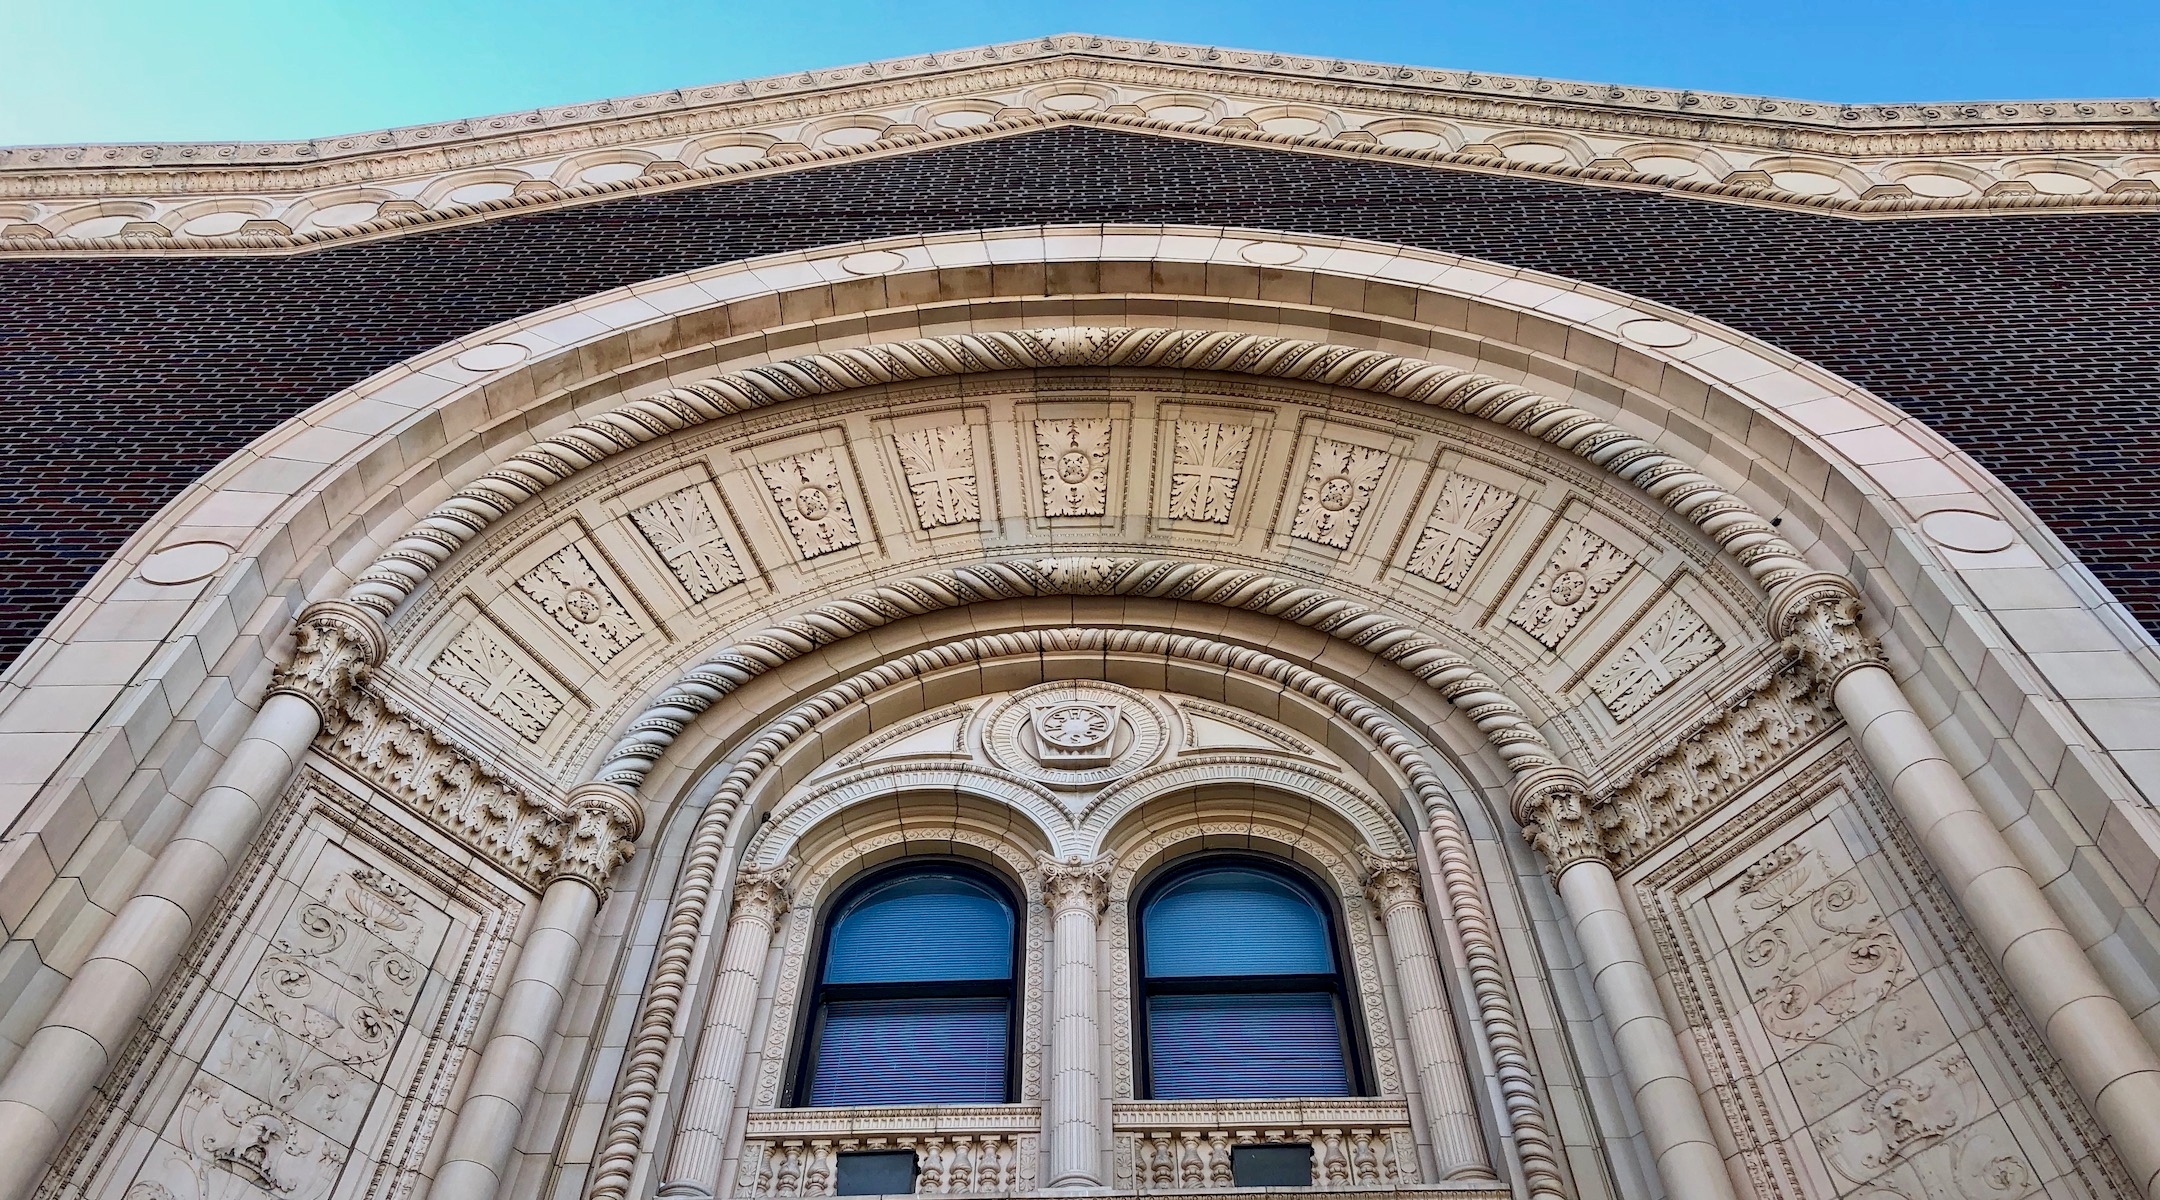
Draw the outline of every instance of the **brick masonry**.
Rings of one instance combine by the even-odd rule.
[[[2160,623],[2160,215],[1983,216],[1874,224],[1524,179],[1491,177],[1072,127],[662,196],[640,197],[285,258],[22,260],[0,264],[0,663],[11,660],[125,538],[190,481],[279,422],[384,367],[474,329],[604,289],[734,259],[881,236],[1058,222],[1166,222],[1231,225],[1392,241],[1550,272],[1657,300],[1731,325],[1839,373],[1928,422],[2020,493],[2151,630]]]

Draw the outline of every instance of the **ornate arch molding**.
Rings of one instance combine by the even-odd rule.
[[[1414,850],[1394,816],[1374,798],[1325,769],[1256,756],[1221,753],[1198,759],[1165,763],[1139,771],[1104,789],[1079,817],[1078,824],[1090,847],[1107,850],[1120,822],[1164,797],[1206,790],[1210,785],[1231,784],[1261,792],[1303,796],[1318,801],[1319,808],[1349,823],[1369,850],[1385,856],[1402,858]]]
[[[1200,637],[1138,630],[1077,628],[982,635],[914,651],[825,688],[770,723],[734,754],[731,766],[697,819],[685,849],[663,931],[585,1194],[615,1200],[626,1195],[641,1149],[645,1144],[668,1045],[678,1034],[679,1017],[715,887],[720,882],[731,828],[762,775],[796,742],[846,707],[916,677],[961,664],[1014,656],[1089,651],[1162,655],[1233,669],[1291,689],[1326,707],[1377,750],[1408,782],[1431,827],[1443,889],[1468,961],[1477,1017],[1494,1056],[1505,1113],[1534,1195],[1563,1195],[1554,1130],[1529,1060],[1523,1023],[1511,994],[1491,910],[1452,794],[1416,739],[1381,706],[1344,685],[1273,655]]]
[[[549,488],[626,450],[703,423],[784,402],[895,382],[977,373],[1069,367],[1181,369],[1223,372],[1360,390],[1490,421],[1564,450],[1652,496],[1736,559],[1767,590],[1807,573],[1811,567],[1764,519],[1701,472],[1624,429],[1580,407],[1491,376],[1385,351],[1246,333],[1158,328],[1061,327],[928,338],[807,355],[729,373],[630,402],[542,440],[465,486],[390,545],[347,591],[348,600],[386,619],[444,560],[500,519]]]
[[[800,798],[782,803],[744,849],[744,863],[748,869],[767,870],[777,867],[811,831],[839,814],[880,799],[904,801],[910,795],[941,794],[980,799],[1022,815],[1048,851],[1061,857],[1080,851],[1058,832],[1065,823],[1055,798],[1031,781],[975,763],[943,764],[877,764],[849,771],[824,782]]]

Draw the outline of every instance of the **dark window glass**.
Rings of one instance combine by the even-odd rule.
[[[917,1173],[916,1157],[913,1151],[844,1153],[838,1154],[835,1178],[835,1193],[840,1196],[909,1194],[914,1192]]]
[[[1146,970],[1152,977],[1227,976],[1266,974],[1325,974],[1334,970],[1326,920],[1302,891],[1274,874],[1229,866],[1188,875],[1162,888],[1149,902],[1146,919]]]
[[[1241,860],[1204,861],[1169,873],[1145,892],[1138,918],[1149,1097],[1160,1099],[1278,1098],[1352,1095],[1358,1090],[1345,989],[1331,917],[1313,888],[1287,870]]]
[[[1240,1145],[1232,1148],[1233,1186],[1238,1187],[1310,1187],[1312,1183],[1311,1148],[1309,1144]]]
[[[972,869],[940,865],[883,872],[842,896],[826,919],[806,1053],[797,1088],[797,1103],[817,1107],[871,1104],[940,1104],[1003,1103],[1009,1099],[1016,950],[1014,908],[1004,889]]]

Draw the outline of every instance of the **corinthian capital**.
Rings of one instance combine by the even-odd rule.
[[[1595,804],[1586,780],[1571,767],[1556,766],[1539,769],[1517,779],[1512,796],[1512,811],[1530,843],[1546,858],[1549,870],[1556,877],[1574,862],[1589,860],[1610,862],[1596,821]]]
[[[749,918],[771,923],[789,908],[791,901],[790,880],[800,861],[791,855],[775,866],[763,869],[746,869],[738,873],[734,887],[732,912],[735,919]]]
[[[292,660],[275,671],[269,693],[295,695],[315,707],[325,727],[336,731],[344,725],[350,703],[369,670],[382,661],[387,651],[387,633],[374,613],[341,600],[321,600],[306,606],[296,622],[296,652]]]
[[[547,882],[566,878],[580,880],[604,898],[613,872],[630,856],[642,827],[643,811],[635,796],[614,785],[596,782],[581,785],[565,797],[571,812],[558,826],[554,840],[555,862]]]
[[[1879,642],[1859,629],[1861,602],[1855,586],[1845,577],[1828,573],[1815,573],[1796,578],[1778,587],[1769,600],[1772,628],[1782,640],[1783,650],[1797,662],[1823,692],[1831,691],[1846,673],[1859,667],[1884,663]]]
[[[1045,901],[1053,914],[1070,909],[1082,909],[1092,918],[1107,906],[1109,881],[1115,861],[1107,856],[1087,863],[1077,860],[1061,861],[1048,854],[1037,854],[1038,864],[1044,888]]]
[[[1396,857],[1380,855],[1362,846],[1358,853],[1367,873],[1366,892],[1374,910],[1383,915],[1402,905],[1417,905],[1421,903],[1421,889],[1417,861],[1413,856]]]

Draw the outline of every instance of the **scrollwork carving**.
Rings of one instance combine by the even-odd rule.
[[[1252,426],[1220,423],[1176,422],[1172,444],[1172,466],[1167,514],[1169,518],[1229,524],[1253,432]]]
[[[1388,455],[1382,450],[1319,437],[1313,443],[1306,476],[1293,517],[1291,537],[1338,549],[1348,548],[1388,466]]]
[[[1633,564],[1623,552],[1581,525],[1570,527],[1549,559],[1522,594],[1508,620],[1549,648],[1555,648],[1617,583]]]
[[[981,506],[972,432],[966,424],[918,430],[892,437],[900,461],[920,528],[927,530],[950,525],[975,523],[981,519]]]
[[[601,664],[608,663],[646,631],[576,545],[564,546],[517,579],[516,584],[572,641]]]
[[[1045,517],[1100,516],[1106,513],[1111,422],[1100,417],[1038,421],[1034,425]]]
[[[586,468],[593,444],[629,449],[669,434],[745,411],[885,383],[1038,367],[1198,369],[1318,383],[1368,392],[1527,430],[1631,484],[1654,484],[1665,505],[1738,560],[1760,584],[1770,588],[1811,570],[1795,548],[1741,501],[1689,464],[1585,409],[1495,378],[1393,353],[1267,335],[1140,327],[1062,327],[947,336],[837,349],[728,373],[632,401],[550,436],[468,484],[402,536],[357,580],[348,594],[352,602],[386,616],[456,548],[552,485]],[[1347,538],[1346,507],[1326,524],[1326,536]],[[1331,475],[1311,480],[1316,511],[1326,511],[1320,502]]]

